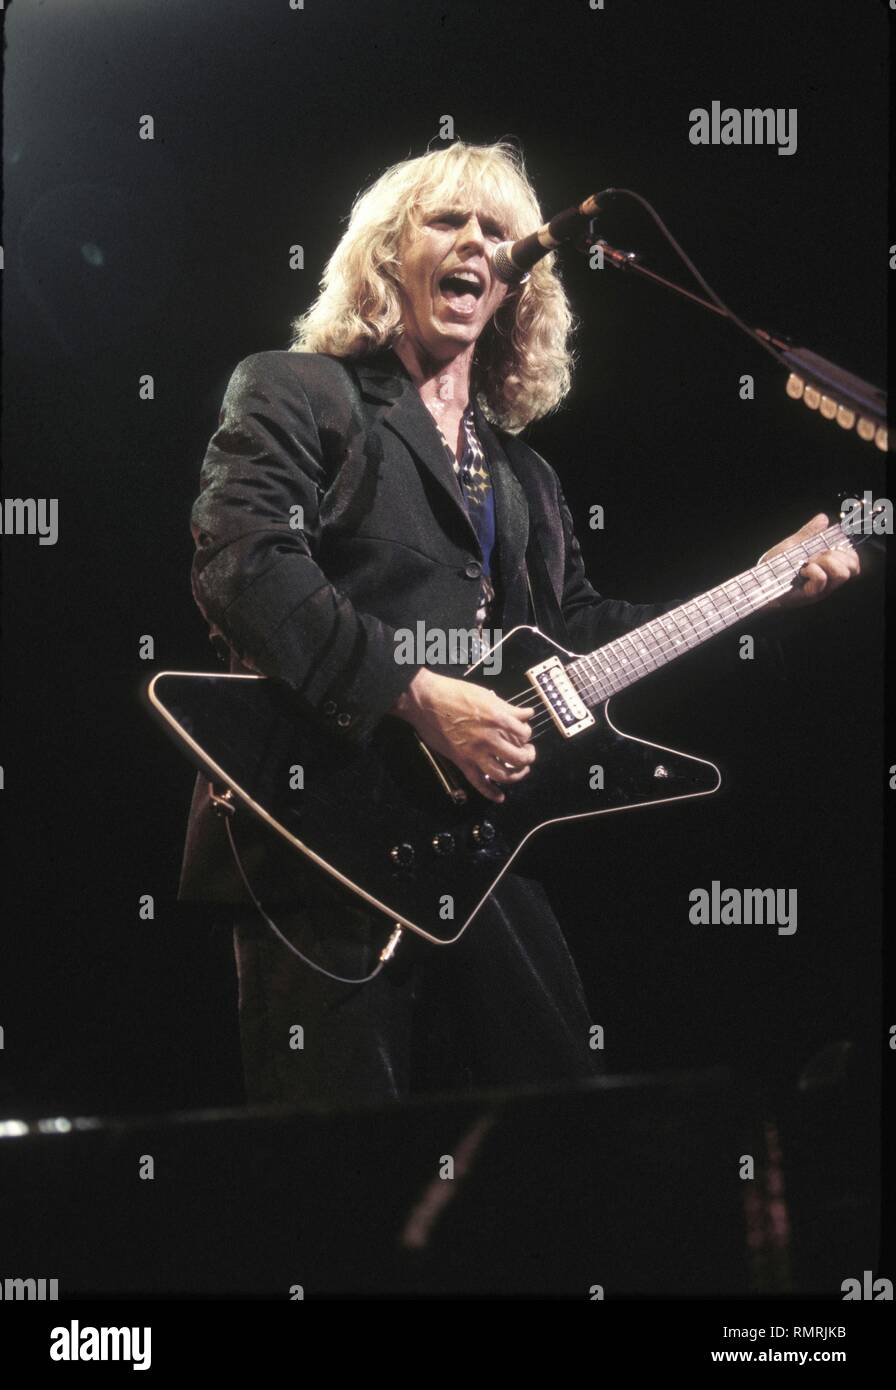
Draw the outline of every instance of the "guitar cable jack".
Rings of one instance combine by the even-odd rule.
[[[385,964],[392,958],[403,935],[403,928],[400,923],[396,923],[394,929],[379,956],[380,963]]]
[[[232,790],[228,788],[219,792],[214,782],[208,782],[208,795],[215,814],[220,818],[231,818],[236,812]]]

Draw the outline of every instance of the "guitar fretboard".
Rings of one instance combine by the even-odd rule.
[[[830,549],[852,549],[854,543],[837,522],[806,541],[734,577],[567,665],[566,671],[587,706],[594,707],[665,664],[739,622],[789,590],[801,567],[814,555]]]

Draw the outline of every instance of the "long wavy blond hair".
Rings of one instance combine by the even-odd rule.
[[[533,232],[544,220],[518,148],[505,139],[490,145],[470,145],[460,141],[392,166],[355,199],[345,233],[325,268],[318,297],[307,311],[293,321],[291,351],[323,352],[341,358],[356,358],[393,344],[402,332],[400,251],[405,231],[419,229],[428,213],[442,207],[476,208],[497,219],[511,240]],[[539,262],[524,285],[512,287],[477,342],[470,387],[489,420],[512,434],[558,407],[570,388],[573,357],[570,341],[575,321],[551,254]]]

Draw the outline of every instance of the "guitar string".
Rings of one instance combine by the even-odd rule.
[[[666,633],[665,638],[651,638],[653,650],[628,661],[622,672],[606,668],[590,675],[577,672],[570,680],[588,708],[593,708],[634,683],[631,679],[605,692],[601,690],[602,680],[613,682],[635,671],[635,680],[662,668],[667,661],[692,649],[686,644],[676,644]],[[692,622],[692,629],[697,635],[700,643],[706,638],[717,635],[731,626],[740,618],[760,610],[749,600],[741,607],[729,598],[731,614],[717,614],[724,619],[721,626],[717,626],[713,618],[703,615],[700,623]],[[520,692],[507,701],[519,708],[536,708],[544,703],[540,692],[533,690]],[[530,723],[529,727],[533,732],[533,740],[554,726],[554,720],[549,710],[543,708],[543,712]],[[779,588],[766,590],[768,602],[784,594],[792,587],[789,582]],[[655,655],[661,658],[658,663],[653,659]]]
[[[840,525],[834,525],[818,535],[765,563],[769,574],[759,581],[755,580],[755,571],[745,571],[762,587],[768,577],[773,580],[772,586],[764,590],[763,597],[767,603],[783,595],[792,587],[793,571],[797,571],[815,555],[822,553],[827,549],[851,549],[867,538],[862,534],[853,540],[844,536]],[[721,627],[714,627],[714,618],[701,613],[701,624],[691,620],[691,630],[697,633],[701,643],[705,636],[716,635],[730,626],[741,617],[760,610],[763,605],[758,605],[742,590],[734,601],[727,593],[723,595],[734,615],[726,614],[717,609],[718,616],[724,620]],[[599,676],[608,677],[612,680],[620,675],[628,675],[633,669],[639,672],[638,678],[660,668],[651,662],[649,651],[646,659],[642,654],[634,661],[627,662],[624,672],[617,672],[607,669],[600,671],[597,680],[590,680],[581,673],[575,673],[581,678],[577,693],[592,695],[598,691],[601,683]],[[519,707],[537,707],[542,701],[541,696],[535,689],[520,691],[506,701]],[[652,637],[654,651],[667,658],[682,654],[691,648]],[[555,724],[550,711],[545,711],[543,715],[532,722],[533,740]],[[728,585],[738,583],[742,576],[738,575],[709,591],[679,606],[684,610],[702,598],[708,598],[717,607],[711,595],[725,589]],[[785,562],[789,565],[787,583],[783,583],[783,576],[776,575],[772,567],[775,562]],[[806,556],[798,565],[789,558],[800,550]],[[674,610],[644,625],[649,626],[666,618],[673,618]],[[615,641],[632,640],[636,633],[636,629],[625,635]],[[840,538],[835,545],[827,544],[839,531]],[[599,653],[594,653],[578,660],[591,661]],[[601,703],[604,697],[599,695],[595,703]],[[618,692],[611,689],[607,698]],[[744,604],[739,609],[738,602]],[[633,683],[627,680],[626,685]]]
[[[633,646],[637,630],[624,634],[608,646],[628,640],[635,655],[626,658],[624,668],[614,671],[609,664],[595,671],[571,673],[570,679],[580,695],[597,695],[596,704],[634,683],[628,679],[616,690],[611,689],[605,697],[598,693],[603,679],[615,680],[628,677],[634,672],[639,677],[661,668],[665,661],[655,664],[654,657],[672,658],[691,649],[686,640],[676,643],[666,632],[663,638],[651,636],[652,647],[638,650]],[[698,637],[698,645],[707,637],[719,634],[739,619],[759,610],[749,599],[741,607],[729,597],[730,613],[726,614],[719,610],[715,616],[701,613],[700,621],[691,620],[690,631]],[[511,697],[506,702],[521,708],[538,706],[543,701],[534,687]],[[784,587],[766,590],[767,602],[782,595],[791,587],[789,582]],[[583,662],[594,663],[598,658],[598,652],[569,663],[565,669]],[[670,613],[651,620],[661,624],[665,616],[674,619]],[[715,617],[722,618],[722,626],[716,624]]]
[[[627,657],[624,669],[615,671],[609,665],[590,674],[577,672],[570,678],[580,695],[594,695],[599,690],[602,676],[612,681],[636,671],[640,677],[660,668],[651,659],[657,655],[669,659],[690,650],[690,646],[678,644],[665,633],[665,640],[652,636],[652,651],[645,648],[633,657]],[[716,626],[714,616],[708,616],[701,612],[701,622],[691,620],[691,631],[697,635],[700,642],[706,637],[719,634],[741,617],[760,610],[744,595],[745,604],[741,607],[729,597],[728,602],[734,618],[717,609],[717,616],[723,619],[722,626]],[[542,701],[540,693],[530,688],[511,697],[506,701],[518,707],[537,707]],[[783,587],[765,590],[765,596],[769,602],[787,592],[791,586],[789,582]],[[568,664],[574,666],[583,661],[592,662],[597,658],[600,648],[598,652]],[[633,642],[637,629],[615,641],[629,640],[634,650]],[[633,682],[626,680],[624,685],[608,692],[607,698]],[[662,623],[663,617],[672,617],[671,612],[652,621]],[[601,703],[604,697],[599,694],[596,703]],[[547,722],[553,722],[549,714]],[[688,603],[697,603],[696,598]],[[537,727],[537,723],[529,727]]]

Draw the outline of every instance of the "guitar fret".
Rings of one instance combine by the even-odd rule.
[[[684,627],[677,617],[678,613],[684,613],[683,608],[670,610],[667,616],[670,621],[675,627],[677,635],[673,637],[673,646],[677,647],[680,645],[689,646],[693,636],[687,625]]]
[[[580,658],[569,666],[576,686],[586,703],[593,707],[680,655],[737,623],[789,589],[793,577],[811,556],[835,545],[852,546],[841,526],[836,526],[733,577]]]
[[[567,665],[566,672],[577,693],[581,696],[587,691],[587,664],[591,658],[584,657]]]
[[[596,653],[584,658],[588,663],[588,690],[595,698],[595,702],[598,703],[607,697],[603,693],[603,671]]]
[[[581,658],[575,662],[571,663],[567,669],[579,693],[584,698],[597,693],[598,687],[597,678],[597,664],[595,659],[592,655]]]
[[[744,586],[744,579],[748,576],[736,576],[731,582],[737,585],[742,597],[746,598],[749,603],[751,600],[752,596]]]
[[[703,640],[701,630],[703,624],[705,620],[698,604],[694,601],[691,601],[685,605],[684,611],[691,628],[694,638],[695,644]]]
[[[787,552],[783,558],[786,558],[795,572],[799,572],[802,566],[810,558],[810,554],[805,545],[802,544],[794,548],[801,553],[795,558],[791,558],[793,552]]]
[[[772,588],[774,584],[773,576],[769,576],[761,572],[758,566],[749,572],[755,587],[762,595],[766,595],[769,591],[769,578],[772,582]]]
[[[602,699],[607,698],[610,693],[612,693],[611,686],[604,662],[604,653],[602,648],[599,661],[595,665],[595,683]]]
[[[600,699],[606,698],[605,689],[605,685],[606,679],[602,659],[593,661],[591,667],[591,677],[593,687],[598,694]]]
[[[651,661],[656,661],[660,659],[661,654],[658,650],[659,644],[654,624],[652,621],[640,630],[643,632],[645,643],[649,644],[646,649],[646,654],[645,659]]]
[[[627,671],[632,669],[637,670],[638,664],[638,658],[636,650],[631,640],[630,635],[626,634],[618,639],[618,644],[623,654],[622,658]]]
[[[692,600],[683,607],[682,611],[688,621],[688,625],[690,629],[690,641],[695,646],[703,641],[702,633],[703,623],[703,616],[699,606]]]
[[[707,592],[707,597],[712,604],[716,611],[717,617],[721,625],[718,631],[728,625],[729,620],[727,616],[720,607],[716,599],[716,595],[720,591],[718,589]]]
[[[707,624],[709,631],[708,635],[712,635],[719,629],[715,626],[720,618],[711,598],[704,594],[698,597],[695,601],[703,621]]]
[[[604,661],[604,670],[605,678],[608,682],[611,688],[616,684],[616,679],[618,672],[614,667],[614,651],[615,643],[610,641],[602,650],[602,654]]]

